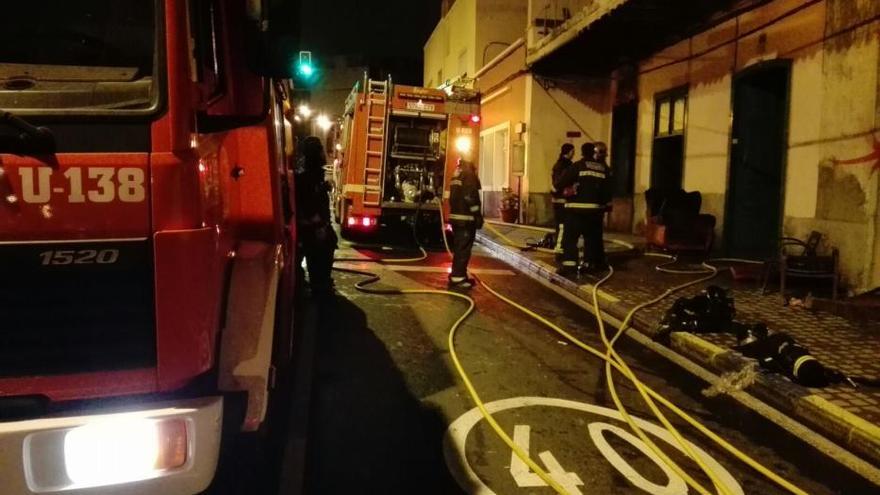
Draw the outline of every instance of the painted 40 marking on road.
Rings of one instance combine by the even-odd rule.
[[[625,424],[619,411],[595,405],[561,399],[540,397],[518,397],[486,403],[486,408],[492,415],[509,410],[532,407],[549,407],[565,409],[596,416],[601,420],[590,422],[585,429],[572,431],[571,435],[583,435],[584,441],[592,441],[604,459],[639,491],[653,495],[685,495],[689,494],[686,482],[666,465],[645,443],[625,429],[608,421]],[[474,408],[457,419],[449,426],[444,441],[444,452],[447,464],[459,484],[473,495],[492,495],[496,493],[480,478],[468,462],[465,448],[468,434],[484,419],[478,408]],[[549,449],[530,457],[543,464],[546,472],[571,495],[585,495],[593,492],[588,489],[589,481],[577,473],[565,469],[555,455]],[[614,448],[608,440],[609,436],[614,436],[630,445],[655,464],[665,474],[666,482],[658,484],[641,473]],[[715,474],[731,495],[744,495],[743,488],[728,470],[706,452],[692,443],[688,442],[691,449]],[[525,489],[549,486],[514,453],[510,453],[509,473],[517,487]],[[684,454],[684,450],[667,430],[641,418],[631,417],[642,430]],[[530,453],[531,441],[531,426],[522,424],[514,425],[513,440],[526,453]]]
[[[69,167],[62,173],[46,167],[22,167],[18,169],[21,182],[21,198],[25,203],[36,204],[46,204],[57,195],[63,196],[68,203],[110,203],[116,201],[127,203],[138,203],[146,200],[145,170],[134,167]],[[52,177],[56,173],[61,173],[66,181],[68,187],[53,185]]]

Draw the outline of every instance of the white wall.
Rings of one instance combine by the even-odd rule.
[[[528,91],[530,104],[527,108],[528,117],[527,124],[526,176],[524,180],[523,195],[534,202],[527,207],[530,216],[526,220],[532,223],[545,223],[550,219],[549,195],[551,184],[551,170],[558,157],[561,146],[566,142],[576,145],[576,157],[580,157],[580,147],[584,142],[609,141],[610,125],[610,80],[598,80],[547,88],[543,87],[539,80],[533,78]],[[581,138],[567,138],[567,132],[582,132]]]

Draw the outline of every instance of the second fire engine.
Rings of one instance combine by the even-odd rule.
[[[371,233],[394,222],[419,220],[428,232],[439,232],[440,209],[449,192],[449,184],[459,159],[476,161],[480,123],[478,94],[471,90],[456,88],[445,90],[392,84],[392,80],[378,81],[365,77],[354,88],[346,103],[341,140],[343,153],[335,172],[337,188],[335,205],[343,236],[359,233]],[[438,229],[428,229],[433,223]]]

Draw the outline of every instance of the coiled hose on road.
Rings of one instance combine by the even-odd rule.
[[[592,288],[593,310],[606,351],[604,353],[582,341],[540,315],[501,294],[480,279],[480,283],[489,293],[546,326],[581,349],[605,362],[608,387],[615,405],[633,432],[677,474],[699,493],[708,495],[712,493],[702,486],[666,455],[635,423],[618,396],[611,371],[616,371],[632,382],[648,406],[685,452],[707,474],[720,495],[730,495],[731,491],[692,449],[657,406],[657,401],[735,457],[768,479],[793,494],[806,495],[804,491],[775,473],[722,438],[657,392],[642,383],[613,346],[626,331],[635,314],[642,309],[658,303],[680,290],[708,281],[720,273],[717,268],[705,263],[699,273],[705,276],[669,289],[659,296],[637,306],[630,311],[613,337],[608,339],[598,300],[599,287],[613,277],[613,269]],[[569,495],[566,490],[520,448],[498,423],[486,407],[460,361],[455,346],[455,337],[462,324],[476,309],[475,301],[467,295],[447,290],[419,289],[378,289],[369,286],[381,280],[381,276],[367,271],[344,268],[333,268],[337,271],[367,277],[354,285],[357,290],[367,293],[383,295],[441,295],[467,302],[467,310],[451,325],[448,337],[449,352],[455,368],[476,406],[495,433],[527,466],[560,495]],[[428,257],[421,245],[422,256],[417,258],[381,259],[348,259],[336,261],[380,262],[420,262]],[[488,223],[488,228],[513,245],[517,245]],[[451,254],[444,231],[442,235],[447,252]],[[672,273],[696,273],[692,271],[676,270]],[[441,210],[441,229],[445,225]]]

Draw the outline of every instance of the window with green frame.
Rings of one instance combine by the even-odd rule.
[[[655,117],[654,136],[659,137],[683,135],[685,130],[687,119],[687,88],[681,88],[658,95],[655,100]]]

